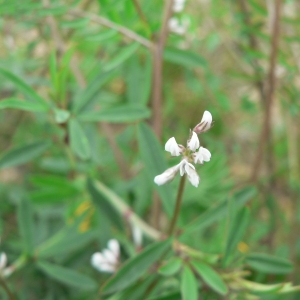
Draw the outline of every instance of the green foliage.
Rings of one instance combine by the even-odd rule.
[[[0,91],[0,256],[0,299],[115,300],[168,300],[225,299],[236,300],[272,299],[297,300],[300,294],[299,275],[300,240],[298,236],[300,163],[299,158],[299,69],[298,56],[300,25],[297,14],[300,4],[296,1],[281,1],[279,23],[278,50],[273,35],[277,1],[185,1],[182,8],[168,6],[173,1],[119,0],[85,1],[81,0],[63,1],[0,0],[1,30]],[[211,152],[211,160],[195,166],[201,180],[197,189],[188,182],[179,191],[180,169],[170,183],[159,186],[154,183],[154,177],[177,165],[183,157],[173,157],[163,149],[169,137],[175,137],[182,153],[194,165],[194,159],[188,146],[189,130],[199,123],[205,109],[213,114],[213,126],[209,132],[199,134],[200,144]],[[112,247],[111,239],[118,240],[120,249]],[[97,251],[99,262],[91,259]],[[5,266],[3,251],[9,260]],[[174,231],[169,233],[173,221]]]

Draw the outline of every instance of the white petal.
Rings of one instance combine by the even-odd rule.
[[[5,267],[7,263],[7,257],[5,253],[3,251],[0,255],[0,270],[5,268]]]
[[[195,131],[197,134],[208,131],[211,127],[212,121],[212,116],[210,112],[209,111],[205,111],[202,118],[200,123],[196,125],[194,129],[192,130]]]
[[[202,118],[201,122],[207,122],[210,126],[212,122],[212,116],[210,112],[209,111],[205,111]]]
[[[172,156],[179,156],[181,152],[181,150],[174,137],[170,138],[166,143],[165,146],[165,150],[171,153]]]
[[[190,169],[190,172],[188,174],[188,178],[190,182],[193,186],[198,187],[200,180],[200,178],[196,171],[194,169]]]
[[[114,253],[110,250],[106,249],[105,248],[102,252],[103,255],[106,260],[106,262],[113,265],[118,263],[118,257],[116,257]]]
[[[188,174],[189,174],[190,170],[191,169],[195,170],[195,167],[185,159],[184,159],[180,162],[179,166],[180,170],[180,174],[182,177],[185,173]]]
[[[114,273],[116,270],[116,266],[114,265],[112,265],[105,263],[103,264],[101,264],[98,268],[97,267],[98,271],[103,272]]]
[[[106,263],[107,263],[107,261],[102,254],[103,253],[97,252],[93,254],[91,258],[91,262],[92,266],[98,269],[101,264]]]
[[[208,149],[201,147],[200,146],[199,152],[200,152],[202,153],[203,161],[207,161],[206,162],[210,161],[211,155],[210,151]]]
[[[119,242],[115,239],[111,239],[110,241],[109,239],[108,245],[108,249],[113,253],[116,258],[119,258],[120,252],[120,247]]]
[[[156,176],[154,179],[154,182],[159,186],[169,182],[174,179],[175,176],[180,166],[180,164],[177,165],[173,167],[169,168],[161,174]]]
[[[192,136],[188,143],[188,147],[193,151],[195,151],[199,148],[200,144],[197,134],[193,131]]]

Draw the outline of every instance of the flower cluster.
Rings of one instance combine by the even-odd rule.
[[[174,137],[170,138],[165,145],[165,150],[171,153],[172,156],[178,156],[182,155],[182,159],[180,163],[168,169],[164,172],[154,178],[154,182],[158,185],[162,185],[171,181],[179,171],[181,176],[186,174],[191,184],[196,187],[199,186],[200,178],[195,169],[195,166],[191,163],[198,164],[202,164],[206,162],[210,161],[211,155],[210,151],[206,148],[200,147],[200,143],[197,135],[204,132],[208,131],[212,126],[212,117],[211,112],[205,111],[202,118],[201,122],[195,126],[195,127],[191,132],[186,147],[177,143]]]
[[[119,262],[120,250],[120,246],[117,240],[113,239],[112,239],[108,241],[108,248],[103,250],[102,252],[97,252],[93,254],[91,258],[91,262],[92,266],[98,270],[98,271],[103,272],[113,273],[117,270]]]

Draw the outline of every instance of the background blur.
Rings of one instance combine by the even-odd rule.
[[[245,186],[256,186],[257,195],[247,204],[251,212],[247,233],[238,246],[239,252],[259,251],[290,259],[293,264],[293,272],[282,275],[267,275],[256,271],[251,278],[264,284],[280,280],[299,284],[300,241],[299,234],[299,167],[299,87],[300,5],[299,1],[247,0],[190,0],[177,4],[156,0],[98,0],[54,1],[2,0],[0,4],[0,68],[0,97],[0,169],[0,249],[8,256],[8,264],[20,261],[22,266],[9,278],[9,283],[20,299],[93,299],[95,293],[54,280],[41,268],[34,266],[40,252],[42,258],[87,274],[100,285],[109,277],[91,268],[89,256],[105,247],[108,240],[113,237],[121,242],[124,258],[135,254],[130,226],[120,226],[119,220],[112,216],[87,180],[99,180],[112,189],[139,215],[154,227],[164,231],[166,226],[165,206],[160,204],[153,181],[156,170],[150,170],[149,156],[161,152],[167,164],[172,166],[179,161],[163,152],[165,142],[174,135],[178,143],[185,144],[190,129],[199,123],[205,110],[212,112],[215,127],[200,137],[200,143],[212,153],[212,160],[199,168],[201,183],[197,189],[190,185],[186,186],[180,224],[188,223],[199,214]],[[186,241],[189,245],[211,253],[218,253],[222,251],[225,219],[201,234]],[[137,127],[141,121],[147,122],[160,142],[160,146],[143,143],[143,136]],[[29,99],[31,105],[21,107],[8,104],[7,99]],[[80,227],[72,239],[66,239],[62,232],[76,224]],[[51,106],[48,111],[34,104],[38,96]],[[300,295],[294,295],[262,299],[299,299]],[[179,177],[170,184],[172,195],[176,193]],[[29,260],[23,254],[31,247],[34,254]]]

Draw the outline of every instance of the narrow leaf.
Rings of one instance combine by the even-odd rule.
[[[11,167],[14,167],[28,162],[38,157],[48,149],[51,143],[48,141],[44,141],[46,142],[36,142],[17,148],[11,150],[5,153],[0,159],[0,169]]]
[[[243,237],[247,227],[249,220],[250,215],[248,207],[244,207],[237,215],[234,219],[230,227],[230,229],[226,245],[224,257],[224,262],[226,263],[229,257],[230,256],[235,253],[236,248],[238,243],[240,242]]]
[[[134,54],[139,47],[139,45],[138,43],[134,43],[126,47],[119,51],[119,52],[115,58],[113,58],[105,65],[104,70],[107,71],[111,70],[119,66],[120,65]]]
[[[145,166],[149,179],[153,182],[155,176],[160,174],[165,171],[168,167],[163,155],[163,147],[158,141],[155,135],[151,129],[148,125],[144,123],[140,123],[138,126],[138,139],[141,157]],[[167,185],[157,186],[153,184],[158,192],[160,196],[165,210],[169,217],[173,213],[173,209],[175,204],[175,200],[172,194],[172,191],[170,185],[166,184]]]
[[[168,48],[164,50],[164,58],[166,61],[181,65],[185,67],[204,67],[208,66],[206,61],[203,57],[196,53],[191,52],[184,50]]]
[[[174,257],[176,258],[171,258],[166,264],[159,268],[158,272],[163,275],[166,276],[172,276],[178,272],[182,265],[182,262],[180,258]]]
[[[196,279],[191,269],[187,266],[184,267],[181,277],[181,290],[182,300],[197,300],[198,298],[198,288]]]
[[[90,156],[90,147],[89,142],[85,133],[80,123],[75,119],[71,119],[69,123],[69,128],[68,126],[69,132],[71,150],[80,158],[84,160],[89,158]]]
[[[37,103],[41,106],[46,110],[49,108],[49,104],[40,96],[36,93],[34,89],[33,89],[26,83],[21,79],[12,73],[7,70],[0,68],[0,74],[1,74],[7,78],[9,80],[13,82],[16,86],[28,99],[33,101]]]
[[[163,254],[170,249],[171,243],[171,239],[167,239],[167,240],[155,243],[145,248],[145,250],[140,253],[136,256],[129,259],[115,275],[104,285],[103,290],[104,293],[111,293],[122,290],[130,285],[141,277],[149,268],[153,264],[160,259]]]
[[[31,203],[26,198],[22,198],[18,206],[17,217],[18,215],[18,223],[20,234],[22,238],[25,252],[28,254],[32,254],[33,252],[34,247],[33,238],[34,231],[33,214]]]
[[[77,116],[82,121],[91,122],[95,122],[104,121],[112,123],[119,123],[132,122],[148,118],[150,117],[150,111],[147,107],[128,105],[123,105],[117,107],[109,108],[98,111],[89,112],[85,112]]]
[[[204,282],[217,292],[222,295],[226,294],[228,290],[225,284],[219,274],[208,265],[202,262],[196,261],[191,261],[191,263],[193,267],[196,271],[202,278]]]
[[[254,269],[263,273],[276,274],[286,274],[291,272],[293,268],[293,266],[289,260],[283,258],[277,257],[271,255],[260,253],[253,253],[249,255],[248,255],[246,259],[246,263]]]
[[[225,217],[228,212],[228,201],[226,200],[216,206],[209,209],[202,214],[192,222],[186,226],[184,234],[190,233],[190,232],[206,228],[214,223],[219,220]],[[256,193],[256,188],[249,187],[240,191],[233,196],[232,205],[237,209],[243,207],[248,201],[254,197]]]
[[[89,277],[71,269],[56,265],[48,262],[42,261],[38,261],[37,263],[37,267],[46,274],[57,281],[70,286],[77,288],[85,289],[89,290],[97,288],[97,284],[94,280]]]
[[[46,109],[45,106],[38,104],[40,103],[33,102],[29,102],[25,100],[13,98],[7,98],[9,99],[4,99],[0,101],[0,109],[7,109],[5,108],[17,109],[26,111],[39,112],[47,111],[47,107]]]

